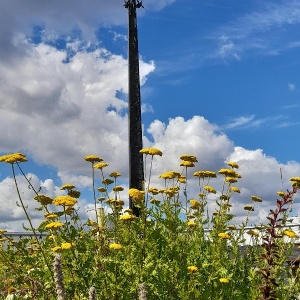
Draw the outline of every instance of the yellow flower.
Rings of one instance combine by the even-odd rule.
[[[134,219],[137,217],[131,214],[123,214],[125,215],[121,215],[119,218],[119,220],[125,221],[129,221]]]
[[[246,233],[253,236],[259,236],[259,233],[256,231],[252,230],[248,230]]]
[[[0,232],[0,234],[4,234],[3,233],[7,232],[7,230],[1,229]]]
[[[70,190],[75,188],[75,185],[71,184],[64,184],[63,187],[62,185],[60,189],[63,190]]]
[[[238,169],[239,167],[237,163],[235,162],[231,162],[233,161],[227,163],[230,167]]]
[[[238,193],[240,193],[240,191],[238,187],[231,186],[230,190],[231,188],[231,191]]]
[[[148,192],[152,194],[152,195],[156,195],[160,192],[159,191],[157,188],[153,187],[149,187]]]
[[[296,238],[297,236],[295,232],[291,230],[286,230],[282,233],[285,233],[283,234],[291,238]]]
[[[194,273],[198,272],[198,268],[195,266],[188,266],[187,269],[189,273]]]
[[[113,189],[114,192],[119,192],[124,190],[125,189],[121,186],[115,186]]]
[[[201,202],[197,200],[193,199],[190,199],[189,201],[191,204],[191,208],[197,208],[202,206]]]
[[[102,187],[101,187],[97,189],[99,192],[105,192],[108,190],[106,188]]]
[[[51,203],[53,203],[53,199],[47,196],[43,195],[37,195],[33,198],[43,205],[53,204]]]
[[[129,196],[134,200],[140,202],[144,200],[144,193],[145,195],[144,191],[141,191],[137,189],[133,188],[129,189]]]
[[[113,243],[109,245],[109,249],[116,250],[121,250],[122,249],[122,245],[117,243]]]
[[[101,170],[105,167],[109,166],[109,164],[104,162],[100,162],[96,164],[93,166],[95,169],[101,169]]]
[[[58,217],[57,214],[53,213],[45,213],[44,216],[45,218],[50,219],[54,219]]]
[[[76,190],[72,190],[74,189],[68,191],[68,195],[74,198],[79,198],[81,194],[81,192]]]
[[[229,283],[229,280],[226,278],[221,278],[219,279],[220,283],[225,283],[225,284]]]
[[[277,194],[281,197],[285,197],[287,194],[281,191],[277,192]]]
[[[105,179],[101,182],[106,185],[110,185],[110,184],[114,183],[114,181],[110,179]]]
[[[194,167],[195,166],[194,162],[190,161],[185,161],[185,160],[181,162],[180,166],[189,167]]]
[[[188,227],[196,227],[197,225],[197,223],[193,221],[188,221],[187,224]]]
[[[62,195],[64,196],[59,196],[57,197],[53,200],[53,204],[56,206],[62,205],[63,206],[74,206],[77,202],[78,201],[74,198],[68,195]]]
[[[123,212],[127,212],[129,214],[133,214],[133,210],[129,208],[127,209]]]
[[[160,149],[154,148],[144,148],[140,150],[140,153],[153,156],[155,155],[162,156],[162,151],[158,150]]]
[[[251,199],[255,202],[262,202],[262,199],[259,197],[255,196],[251,196]]]
[[[103,159],[98,156],[94,155],[87,155],[89,156],[85,156],[84,159],[87,161],[92,163],[99,162],[103,161]]]
[[[245,205],[244,208],[244,210],[249,211],[254,211],[254,207],[251,205]]]
[[[236,228],[236,226],[234,225],[229,225],[226,227],[230,230],[235,230]]]
[[[56,252],[62,249],[60,246],[56,246],[51,249],[51,250],[55,252]]]
[[[48,224],[44,227],[47,229],[51,229],[55,230],[58,229],[64,225],[60,222],[52,222]]]
[[[150,199],[149,203],[150,201],[150,203],[155,205],[159,205],[161,201],[153,198],[151,199]]]
[[[98,225],[95,221],[88,219],[86,224],[89,226],[98,226]]]
[[[231,237],[228,233],[222,232],[224,233],[219,233],[218,236],[223,239],[231,239]]]
[[[169,171],[167,172],[160,175],[159,174],[159,178],[166,179],[171,179],[178,178],[182,175],[178,172],[174,171]]]
[[[290,178],[290,182],[291,181],[300,183],[300,177],[294,177]]]
[[[198,161],[196,157],[197,156],[189,155],[183,155],[179,158],[182,160],[185,161],[194,162],[192,163],[197,163]]]
[[[231,177],[235,177],[236,173],[233,169],[229,169],[223,168],[221,169],[217,172],[223,175]]]
[[[116,205],[121,206],[122,206],[126,203],[122,200],[116,200],[115,204],[116,202]]]
[[[99,197],[97,200],[102,202],[103,201],[105,200],[105,197]]]
[[[22,153],[11,153],[13,154],[8,154],[1,156],[0,157],[0,162],[10,163],[10,164],[22,162],[27,162],[28,160],[24,154]]]
[[[10,294],[14,293],[14,292],[18,290],[14,287],[12,286],[11,286],[7,289],[7,293]],[[11,299],[13,299],[12,297]]]
[[[237,182],[237,179],[233,177],[225,177],[225,181],[230,183],[234,183]]]
[[[216,194],[216,190],[211,186],[204,186],[204,189],[210,193],[212,193]]]
[[[117,172],[113,172],[108,176],[116,178],[117,177],[121,176],[121,173]]]
[[[64,250],[68,250],[72,248],[72,246],[73,248],[75,244],[74,243],[70,243],[66,242],[67,243],[63,243],[61,246],[61,249]]]

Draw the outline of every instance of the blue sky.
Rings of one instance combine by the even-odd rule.
[[[164,0],[143,0],[144,8],[138,9],[141,89],[145,146],[153,146],[163,150],[164,156],[154,167],[154,176],[170,169],[178,168],[180,155],[187,153],[198,156],[199,162],[195,169],[221,169],[229,159],[237,161],[240,166],[242,193],[234,199],[233,211],[240,221],[244,216],[243,205],[248,203],[250,195],[259,195],[265,200],[250,218],[253,223],[261,222],[274,203],[277,191],[281,189],[280,168],[283,173],[283,190],[289,188],[289,177],[300,175],[299,142],[300,79],[299,75],[300,53],[300,5],[298,1],[230,1]],[[89,154],[98,154],[110,163],[108,172],[121,171],[124,185],[128,177],[127,91],[127,12],[121,0],[86,0],[84,4],[77,0],[43,2],[35,0],[0,1],[1,27],[0,32],[0,114],[2,129],[0,136],[0,154],[23,151],[30,161],[23,167],[38,187],[42,186],[43,192],[51,196],[59,195],[59,186],[71,181],[84,192],[80,204],[83,217],[89,216],[91,202],[89,169],[82,157]],[[19,230],[24,219],[22,211],[15,207],[15,198],[9,166],[1,164],[0,169],[0,225],[10,230]],[[34,211],[31,193],[24,182],[23,196],[37,224],[40,220]],[[196,188],[192,182],[190,198]],[[299,213],[296,204],[293,214]],[[157,178],[153,183],[160,184]]]

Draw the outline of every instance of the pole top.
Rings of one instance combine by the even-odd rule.
[[[137,1],[133,0],[124,0],[124,6],[125,8],[129,8],[130,4],[135,6],[133,7],[136,8],[142,8],[140,7],[144,8],[144,7],[142,3],[142,1],[136,0]]]

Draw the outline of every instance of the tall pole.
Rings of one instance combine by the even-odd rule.
[[[129,114],[129,188],[135,188],[141,190],[143,189],[144,174],[143,167],[143,155],[139,152],[142,148],[142,133],[141,110],[140,87],[139,64],[138,39],[137,28],[137,23],[136,8],[142,7],[142,2],[134,0],[127,0],[124,5],[128,10],[129,23],[128,34],[128,64],[129,86],[128,98]],[[131,198],[129,198],[129,206],[133,211],[133,215],[139,216],[140,212],[139,208],[135,207]]]

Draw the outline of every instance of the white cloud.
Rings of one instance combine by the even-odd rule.
[[[288,83],[288,87],[290,91],[294,91],[296,87],[297,86],[293,83]]]

